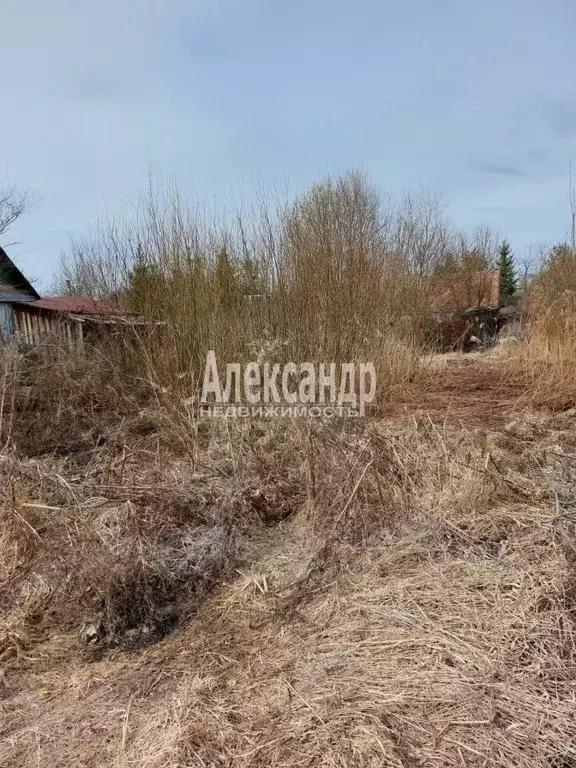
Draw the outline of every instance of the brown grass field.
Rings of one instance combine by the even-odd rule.
[[[455,355],[439,359],[412,391],[405,390],[379,416],[357,422],[191,423],[188,443],[169,412],[152,407],[110,419],[101,411],[76,427],[65,410],[26,410],[1,453],[0,662],[0,765],[6,768],[97,768],[281,767],[474,766],[565,768],[576,765],[576,549],[575,540],[576,412],[543,410],[529,388],[497,356]]]

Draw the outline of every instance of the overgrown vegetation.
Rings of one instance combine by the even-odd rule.
[[[436,331],[429,323],[431,275],[443,275],[445,280],[466,278],[467,273],[497,264],[497,237],[482,225],[471,237],[457,232],[448,221],[437,198],[421,192],[397,202],[383,196],[360,174],[354,172],[318,183],[291,202],[264,201],[226,221],[211,220],[204,210],[192,210],[175,190],[162,194],[153,191],[141,204],[135,217],[102,221],[89,239],[74,242],[62,263],[60,282],[79,294],[113,298],[123,307],[159,322],[146,343],[147,373],[156,383],[190,393],[194,375],[203,370],[207,350],[213,348],[221,361],[249,361],[261,356],[279,362],[324,360],[339,363],[357,360],[373,360],[377,366],[381,400],[388,399],[393,386],[414,379],[423,347],[433,342]]]
[[[163,768],[246,766],[482,766],[546,768],[576,765],[572,735],[576,589],[573,513],[576,466],[574,356],[576,257],[569,246],[555,248],[523,299],[530,322],[526,339],[491,353],[427,355],[430,283],[462,278],[498,263],[498,239],[482,227],[470,238],[454,234],[435,199],[417,195],[392,206],[358,175],[353,174],[317,185],[291,205],[265,206],[227,226],[209,226],[176,196],[148,201],[135,221],[103,223],[93,239],[75,244],[61,271],[78,292],[111,298],[122,308],[156,321],[141,332],[122,328],[79,355],[48,339],[34,351],[3,346],[0,370],[0,763],[8,768],[37,765]],[[380,410],[367,419],[201,419],[188,402],[209,348],[224,360],[375,361],[380,382]]]

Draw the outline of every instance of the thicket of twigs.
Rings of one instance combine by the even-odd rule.
[[[188,206],[177,190],[160,192],[153,189],[132,215],[102,220],[90,237],[73,242],[61,265],[59,289],[116,300],[121,307],[159,322],[145,342],[147,374],[169,387],[190,391],[210,349],[215,349],[219,361],[253,361],[344,362],[375,361],[382,398],[394,384],[406,382],[417,373],[419,353],[436,331],[429,325],[430,276],[455,269],[459,277],[494,263],[497,247],[496,237],[483,226],[469,236],[454,231],[437,198],[421,191],[397,202],[379,192],[358,172],[315,184],[293,201],[269,196],[229,217],[213,218],[204,208]]]

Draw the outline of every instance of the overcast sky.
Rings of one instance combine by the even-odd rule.
[[[35,207],[4,240],[19,242],[8,250],[25,272],[47,286],[70,232],[84,233],[106,206],[109,210],[135,199],[147,183],[148,170],[167,176],[176,174],[187,192],[214,202],[231,195],[250,197],[254,176],[296,191],[325,173],[360,167],[379,185],[396,193],[419,185],[443,192],[454,220],[464,228],[484,220],[508,236],[520,256],[531,242],[563,239],[569,226],[568,181],[570,151],[576,152],[576,3],[572,0],[277,0],[0,0],[3,64],[1,84],[0,163],[5,178],[29,189],[38,198]]]

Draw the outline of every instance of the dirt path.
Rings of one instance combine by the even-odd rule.
[[[497,426],[509,420],[516,411],[529,405],[529,396],[525,385],[505,370],[501,360],[485,355],[459,355],[434,362],[417,388],[398,392],[394,403],[384,411],[384,416],[392,418],[405,415],[426,414],[435,422],[443,422],[470,427],[479,426]]]

